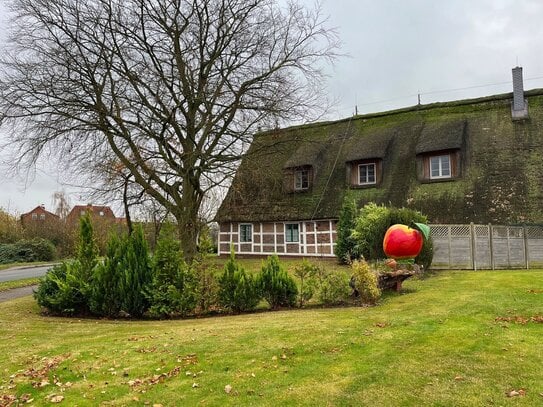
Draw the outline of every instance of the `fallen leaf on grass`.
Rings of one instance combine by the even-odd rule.
[[[543,315],[535,315],[537,316],[527,317],[518,316],[504,317],[496,317],[495,320],[497,322],[509,322],[517,324],[525,325],[529,322],[538,323],[543,323]]]
[[[373,325],[380,328],[384,328],[388,326],[389,325],[385,322],[380,322]]]
[[[510,397],[525,396],[526,392],[524,389],[521,389],[517,390],[512,390],[506,393],[507,397]]]
[[[64,396],[60,395],[52,395],[47,399],[52,403],[60,403],[64,400]]]
[[[227,384],[224,388],[225,393],[230,394],[232,390],[232,386],[228,384],[228,386]]]
[[[455,376],[454,380],[457,381],[462,381],[465,379],[461,376]]]

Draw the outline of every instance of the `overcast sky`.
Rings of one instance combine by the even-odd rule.
[[[336,26],[343,44],[342,52],[349,55],[339,59],[330,71],[329,86],[330,95],[339,101],[329,119],[337,119],[353,115],[355,103],[359,113],[377,112],[416,104],[419,92],[422,104],[437,101],[456,100],[511,91],[511,69],[518,64],[524,68],[525,89],[543,88],[543,0],[452,0],[446,1],[424,0],[322,0],[322,7],[325,14],[330,16],[330,26]],[[0,176],[4,181],[0,190],[0,206],[14,213],[25,212],[42,203],[50,208],[52,192],[65,188],[68,192],[74,189],[62,185],[62,177],[53,169],[41,166],[34,177],[17,179],[0,172]],[[5,36],[6,20],[0,19],[0,42]],[[82,203],[78,192],[71,193],[72,204]],[[0,2],[0,14],[5,16],[5,9]],[[5,159],[5,153],[0,152],[0,160]],[[309,4],[314,4],[309,0],[303,0]]]

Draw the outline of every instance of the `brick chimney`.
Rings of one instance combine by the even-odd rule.
[[[523,80],[522,67],[518,67],[518,66],[512,69],[513,89],[513,100],[511,109],[513,121],[527,119],[528,117],[528,103],[524,97]]]

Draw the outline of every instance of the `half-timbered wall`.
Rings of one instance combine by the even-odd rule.
[[[277,222],[229,222],[220,224],[219,245],[219,255],[229,253],[232,244],[237,254],[269,255],[274,253],[285,256],[303,256],[334,257],[334,247],[336,239],[336,228],[337,220],[317,220],[319,221]],[[293,229],[288,225],[298,225],[298,241],[293,242],[289,241],[288,234]],[[251,225],[251,242],[242,242],[242,236],[241,227],[245,228],[244,232],[246,232],[247,225]],[[245,233],[245,241],[248,235]]]

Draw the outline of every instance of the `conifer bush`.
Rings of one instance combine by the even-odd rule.
[[[76,260],[65,261],[49,270],[42,280],[35,295],[38,304],[53,313],[67,315],[89,313],[89,301],[91,294],[94,274],[98,261],[91,220],[88,214],[80,218],[78,255]]]
[[[123,311],[134,317],[141,317],[149,307],[149,302],[146,293],[152,281],[152,274],[148,246],[141,225],[138,225],[129,237],[125,240],[126,244],[122,259],[122,265],[123,271],[120,281],[121,285],[122,303],[121,307]]]
[[[352,233],[355,227],[355,222],[357,214],[357,209],[355,201],[348,195],[346,195],[340,211],[337,227],[337,236],[336,245],[334,251],[339,263],[344,264],[349,264],[352,259],[356,257],[356,242],[352,235]]]
[[[225,264],[223,273],[219,279],[219,304],[226,309],[235,312],[241,312],[253,310],[261,299],[260,293],[256,282],[254,278],[244,270],[235,259],[234,252],[232,248],[229,259]]]
[[[149,312],[150,316],[159,318],[179,316],[185,316],[193,312],[198,302],[197,281],[194,273],[184,260],[180,247],[180,241],[176,239],[174,225],[167,224],[162,227],[156,247],[152,262],[153,279],[147,295],[150,305]]]
[[[277,255],[270,256],[262,267],[261,272],[258,277],[258,285],[261,291],[263,297],[268,303],[272,309],[276,309],[280,307],[291,307],[295,305],[298,292],[295,281],[289,276],[280,263]]]
[[[106,249],[105,260],[96,267],[89,292],[90,297],[89,302],[91,312],[97,315],[111,317],[117,316],[121,311],[123,295],[121,291],[121,277],[124,272],[123,265],[123,258],[126,245],[125,238],[112,234],[109,238]]]
[[[88,308],[87,293],[88,291],[87,284],[81,280],[81,264],[76,260],[62,262],[50,269],[41,281],[34,295],[38,305],[47,309],[52,313],[56,314],[65,315],[82,314],[87,312]]]

